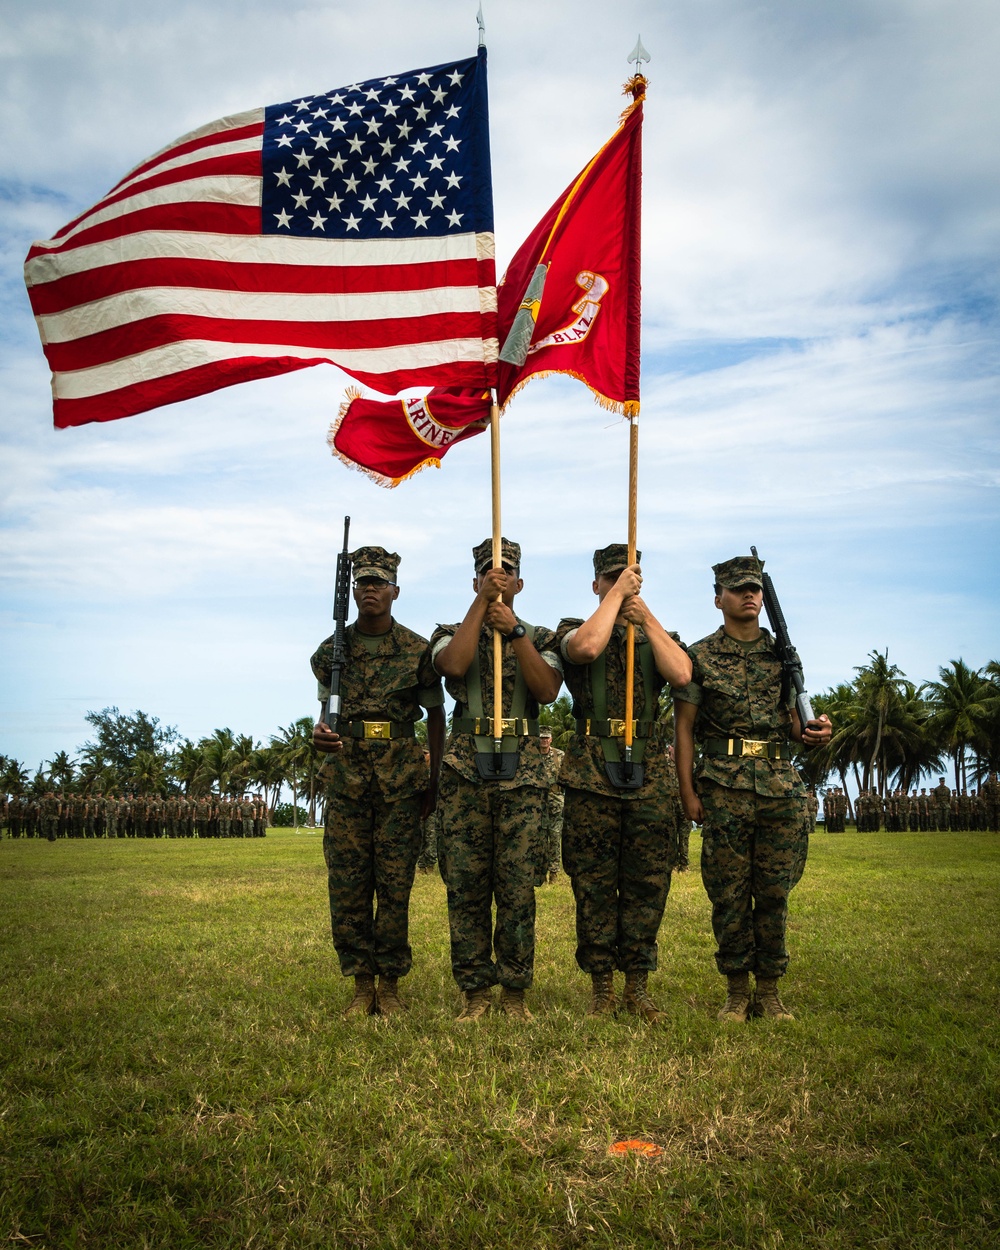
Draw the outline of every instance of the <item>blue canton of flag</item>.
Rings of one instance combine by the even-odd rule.
[[[265,234],[352,239],[426,237],[493,231],[485,59],[478,57],[351,85],[316,96],[266,108],[263,141],[262,228]]]

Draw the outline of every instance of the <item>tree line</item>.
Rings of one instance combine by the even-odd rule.
[[[956,791],[980,787],[990,773],[1000,771],[1000,661],[974,670],[960,658],[939,669],[938,680],[916,684],[891,662],[886,652],[871,651],[866,664],[856,667],[854,679],[813,697],[815,711],[829,714],[835,729],[828,747],[800,755],[797,762],[807,782],[819,792],[830,783],[885,795],[895,789],[912,790],[923,776],[953,774]],[[58,793],[240,798],[251,790],[260,792],[273,810],[284,787],[308,804],[309,823],[316,823],[319,757],[312,744],[312,717],[305,716],[276,731],[266,745],[224,727],[195,742],[141,710],[126,714],[112,706],[85,716],[95,735],[71,756],[63,750],[31,772],[23,763],[0,755],[0,784],[6,795],[40,795],[52,790]],[[570,698],[565,694],[542,710],[540,720],[553,729],[554,746],[564,746],[574,728]],[[669,692],[665,692],[663,716],[671,718]]]

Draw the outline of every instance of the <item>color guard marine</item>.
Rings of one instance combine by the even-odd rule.
[[[500,1011],[521,1022],[532,1018],[523,999],[533,980],[535,945],[535,885],[547,866],[541,836],[543,808],[550,784],[539,744],[539,705],[555,700],[563,678],[553,630],[522,621],[514,612],[514,600],[522,588],[519,544],[502,539],[500,565],[494,568],[491,539],[474,547],[474,599],[461,623],[438,626],[430,638],[433,664],[456,703],[441,773],[442,831],[438,849],[439,865],[447,885],[452,971],[464,1001],[459,1021],[476,1022],[493,1008],[492,986],[500,984]],[[502,726],[494,727],[494,628],[502,635],[501,670]],[[503,749],[494,755],[495,733]],[[498,753],[501,767],[491,767]]]
[[[613,972],[624,973],[624,1010],[654,1024],[663,1016],[648,994],[648,974],[657,968],[657,937],[677,856],[677,780],[658,722],[660,692],[668,685],[687,686],[692,667],[676,635],[667,632],[643,600],[640,564],[628,564],[628,546],[617,542],[595,552],[593,590],[600,602],[589,618],[563,618],[556,631],[576,723],[559,776],[566,793],[563,830],[563,864],[571,879],[576,905],[577,964],[591,979],[590,1015],[610,1014],[617,1009]],[[631,778],[622,767],[627,683],[626,624],[635,629],[633,759]]]
[[[401,557],[375,545],[357,549],[350,555],[357,620],[344,631],[345,660],[339,672],[340,711],[335,730],[322,719],[314,728],[314,745],[328,757],[322,769],[326,800],[324,840],[332,934],[343,976],[354,978],[354,995],[345,1012],[350,1015],[394,1014],[407,1010],[398,993],[398,981],[411,970],[412,952],[408,936],[408,906],[421,844],[420,818],[429,814],[437,801],[437,779],[444,738],[443,693],[429,655],[427,640],[397,622],[391,612],[400,592],[396,576]],[[336,634],[322,643],[310,661],[324,700],[328,700],[333,672]],[[423,708],[428,710],[429,767],[415,735],[415,723],[423,717]]]
[[[691,682],[675,689],[675,745],[681,795],[689,818],[703,824],[702,879],[712,904],[712,924],[717,944],[716,967],[727,978],[728,992],[719,1020],[743,1023],[752,1013],[776,1019],[792,1018],[778,996],[778,982],[789,964],[785,940],[789,892],[804,861],[804,786],[791,761],[791,741],[819,747],[829,741],[832,728],[826,715],[801,726],[792,691],[786,685],[774,638],[758,624],[763,600],[762,565],[753,557],[738,557],[713,566],[716,607],[723,612],[723,626],[688,649],[693,668]],[[696,781],[694,776],[695,740],[704,752]],[[756,978],[756,999],[751,999],[749,973]]]

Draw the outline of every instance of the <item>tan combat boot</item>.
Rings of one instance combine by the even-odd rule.
[[[355,975],[355,987],[354,996],[343,1012],[344,1016],[367,1015],[373,1014],[376,1008],[376,993],[374,976],[367,974]]]
[[[647,992],[647,971],[625,973],[625,986],[622,1003],[626,1011],[630,1014],[639,1016],[648,1023],[654,1024],[663,1020],[666,1016],[654,1005]]]
[[[377,1006],[379,1014],[386,1016],[405,1013],[410,1009],[398,996],[398,978],[379,975],[377,994]]]
[[[778,994],[777,979],[764,979],[757,977],[756,982],[756,993],[753,1014],[757,1017],[779,1020],[794,1020],[794,1015],[783,1005]]]
[[[611,1015],[617,1010],[617,1002],[615,997],[613,972],[591,973],[592,989],[592,1000],[586,1014],[590,1016]]]
[[[525,1005],[524,998],[525,991],[521,989],[514,989],[506,987],[501,987],[499,1009],[504,1015],[523,1022],[531,1021],[534,1017]]]
[[[748,972],[727,975],[728,989],[727,998],[717,1017],[721,1021],[727,1023],[746,1023],[751,1009],[751,1000]]]
[[[462,1011],[456,1019],[460,1022],[472,1022],[480,1020],[491,1010],[492,1004],[489,988],[482,987],[476,989],[463,992],[464,1003]]]

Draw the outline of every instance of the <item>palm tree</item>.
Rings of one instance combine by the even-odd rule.
[[[73,782],[76,768],[75,761],[71,760],[65,751],[60,751],[49,761],[48,778],[50,783],[62,792]]]
[[[968,748],[985,742],[994,698],[993,683],[985,678],[980,671],[971,669],[961,658],[939,669],[940,681],[927,683],[928,700],[932,710],[931,725],[940,749],[950,754],[954,762],[955,788],[961,790],[967,788],[966,753]]]
[[[877,651],[870,652],[868,665],[856,667],[855,689],[860,708],[860,716],[857,722],[856,746],[863,768],[863,789],[869,789],[874,781],[880,793],[884,795],[887,772],[885,734],[887,722],[899,715],[906,678],[898,667],[888,662],[888,649],[884,654]]]
[[[235,748],[235,740],[231,728],[216,729],[211,736],[201,739],[197,745],[201,753],[201,766],[195,777],[196,784],[210,791],[214,788],[220,796],[227,794],[230,789],[234,767],[238,764]]]
[[[13,796],[25,794],[30,784],[30,774],[27,768],[14,758],[5,758],[2,781],[0,781],[5,794]]]
[[[572,698],[567,694],[562,694],[552,703],[544,706],[540,709],[539,722],[552,730],[554,748],[565,750],[571,736],[575,731],[575,720],[572,714]],[[668,698],[667,703],[668,710],[673,708]]]
[[[253,784],[261,786],[266,806],[272,811],[277,802],[279,791],[285,779],[281,748],[273,744],[269,746],[256,748],[250,760],[249,778]]]
[[[165,788],[165,770],[163,757],[158,752],[141,750],[135,754],[132,764],[132,784],[136,793],[146,795],[162,793]]]
[[[317,754],[312,744],[313,723],[311,717],[304,717],[281,729],[276,737],[272,737],[271,744],[280,751],[286,780],[292,787],[293,819],[294,827],[298,829],[298,812],[297,801],[299,776],[305,772],[310,792],[310,820],[315,821],[315,767]]]
[[[185,797],[196,791],[196,786],[203,767],[203,749],[189,739],[184,739],[181,745],[170,757],[168,766],[170,774],[182,786]]]

